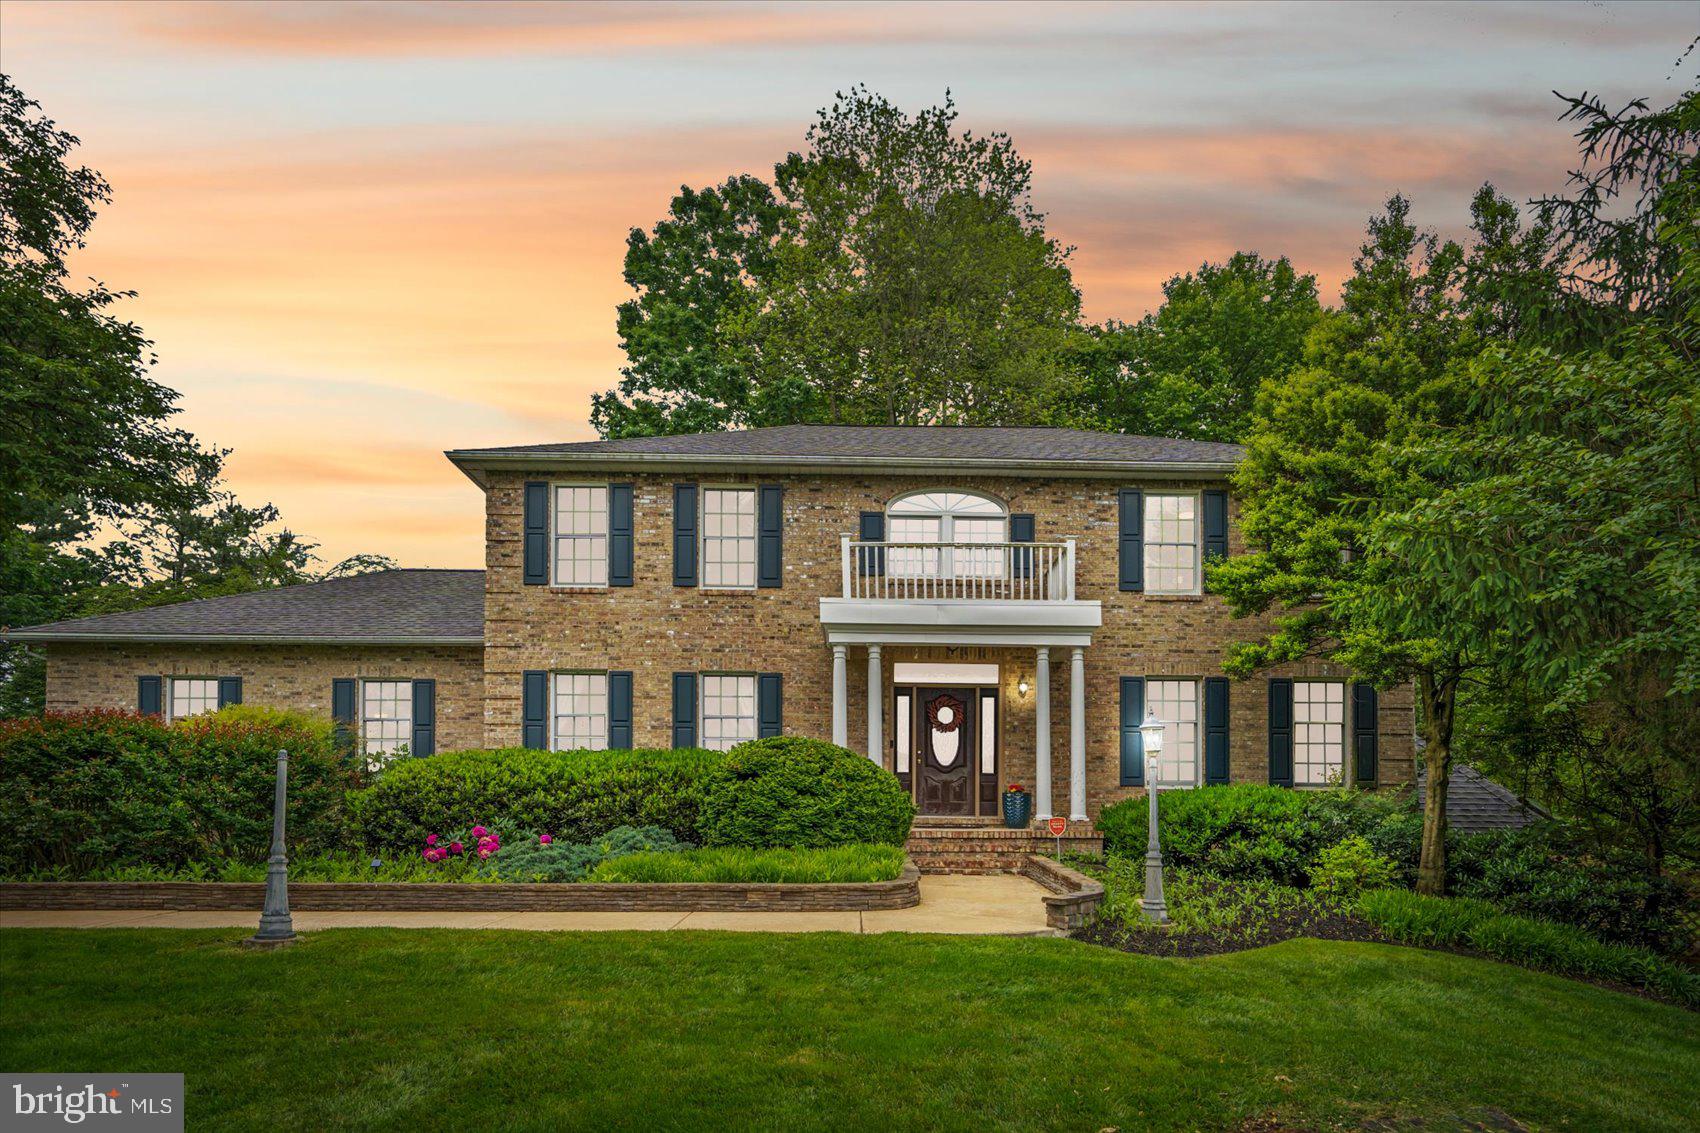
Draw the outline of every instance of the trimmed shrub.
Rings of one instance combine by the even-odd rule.
[[[1310,886],[1324,896],[1334,900],[1350,899],[1367,890],[1384,888],[1394,882],[1396,874],[1393,864],[1373,850],[1368,840],[1363,835],[1353,835],[1321,851],[1309,872]]]
[[[97,867],[145,866],[174,867],[205,860],[261,861],[269,851],[276,751],[281,747],[291,752],[289,845],[295,854],[335,849],[341,841],[342,799],[354,776],[335,751],[329,725],[300,714],[233,707],[168,726],[158,720],[123,712],[58,713],[0,722],[0,827],[9,835],[0,845],[0,870],[10,874],[57,868],[77,875]]]
[[[589,843],[566,843],[558,840],[543,844],[534,833],[521,835],[479,865],[479,871],[485,878],[505,882],[578,882],[603,863],[632,854],[653,854],[666,858],[688,847],[663,828],[622,826]]]
[[[1166,861],[1176,866],[1201,870],[1228,879],[1273,881],[1283,885],[1304,887],[1321,851],[1355,834],[1364,837],[1373,851],[1390,861],[1401,878],[1415,866],[1421,821],[1409,799],[1388,794],[1345,790],[1309,791],[1245,784],[1159,793],[1159,824]],[[1146,801],[1132,798],[1103,809],[1097,823],[1105,838],[1106,854],[1143,855],[1146,838]]]
[[[819,849],[756,849],[730,847],[690,850],[674,853],[640,853],[607,860],[593,870],[588,880],[594,882],[695,883],[843,883],[893,880],[901,874],[904,858],[902,849],[890,846],[854,845]]]
[[[662,827],[682,842],[695,840],[705,782],[726,757],[702,749],[556,752],[515,748],[456,752],[394,762],[371,785],[348,796],[348,816],[353,837],[368,848],[416,854],[428,834],[465,827],[474,821],[498,821],[504,829],[549,831],[558,842],[587,843],[618,827]]]
[[[850,750],[823,741],[798,737],[773,737],[740,744],[732,750],[704,785],[699,830],[703,846],[822,848],[860,843],[901,846],[907,837],[914,814],[913,804],[895,776]]]

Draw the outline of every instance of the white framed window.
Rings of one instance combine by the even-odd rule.
[[[411,742],[412,720],[412,682],[407,680],[364,680],[362,686],[361,735],[369,766],[379,766],[395,753],[400,746]]]
[[[1199,684],[1195,679],[1146,678],[1147,706],[1165,726],[1159,761],[1158,782],[1161,787],[1194,787],[1199,783],[1200,729]]]
[[[1200,592],[1199,577],[1199,500],[1197,494],[1147,493],[1143,501],[1144,586],[1147,593],[1195,594]]]
[[[756,582],[757,541],[756,490],[752,488],[708,488],[703,491],[702,524],[702,586],[712,588],[753,588]]]
[[[560,586],[603,587],[607,584],[608,546],[608,493],[606,485],[575,485],[563,484],[554,486],[553,546],[554,550],[554,584]]]
[[[893,499],[887,509],[887,540],[892,543],[995,544],[1008,541],[1008,514],[1002,502],[974,493],[941,490],[914,493]],[[1002,578],[1007,556],[996,547],[981,551],[959,547],[937,550],[915,547],[896,547],[888,549],[886,569],[888,576],[902,578],[961,577],[982,578]]]
[[[553,677],[552,713],[553,719],[553,741],[551,746],[556,750],[605,750],[608,745],[608,679],[606,673],[555,673]]]
[[[1295,681],[1293,685],[1293,770],[1295,786],[1326,786],[1343,779],[1345,747],[1345,684],[1341,682],[1319,681]]]
[[[701,686],[701,722],[702,746],[712,750],[727,750],[739,743],[756,738],[757,728],[756,677],[749,674],[704,674]]]
[[[217,678],[188,678],[172,677],[169,682],[168,720],[178,720],[217,710],[219,706],[219,682]]]

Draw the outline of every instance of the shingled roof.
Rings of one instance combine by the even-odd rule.
[[[1465,764],[1455,764],[1449,778],[1446,800],[1449,827],[1462,833],[1478,833],[1497,829],[1520,828],[1549,817],[1546,811],[1517,795],[1509,789]],[[1419,805],[1425,796],[1425,777],[1423,768],[1418,768],[1416,784]]]
[[[3,635],[17,642],[123,641],[280,643],[301,642],[386,644],[483,644],[484,571],[478,570],[399,569],[20,628]]]
[[[718,466],[871,469],[939,468],[1097,475],[1131,472],[1225,474],[1243,457],[1244,449],[1236,444],[1040,427],[786,425],[765,428],[684,435],[456,450],[445,454],[471,476],[483,468],[563,465],[683,467]]]

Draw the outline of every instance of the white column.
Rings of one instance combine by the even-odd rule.
[[[1050,674],[1048,647],[1038,647],[1037,652],[1035,682],[1037,698],[1035,711],[1036,717],[1035,778],[1034,787],[1036,818],[1043,820],[1051,817],[1052,768],[1051,761]]]
[[[881,646],[872,643],[869,647],[868,675],[868,756],[875,764],[883,766],[883,712]]]
[[[1086,821],[1085,725],[1085,694],[1084,649],[1077,647],[1072,650],[1071,661],[1070,722],[1070,819],[1074,821]]]
[[[841,747],[847,745],[847,646],[835,644],[832,648],[833,661],[832,680],[832,742]]]

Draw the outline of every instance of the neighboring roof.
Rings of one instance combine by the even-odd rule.
[[[134,641],[232,643],[483,644],[484,572],[480,570],[399,569],[14,629],[4,635],[8,640],[26,642]]]
[[[1447,814],[1449,827],[1462,833],[1480,833],[1488,830],[1524,827],[1551,816],[1537,805],[1521,798],[1509,789],[1465,764],[1455,764],[1450,775],[1446,797]],[[1425,797],[1425,773],[1419,767],[1416,782],[1419,805]]]
[[[445,455],[476,481],[481,469],[505,467],[736,467],[805,470],[815,469],[874,470],[941,468],[1095,476],[1134,473],[1226,475],[1242,457],[1245,449],[1235,444],[1038,427],[788,425],[746,430],[628,439],[453,450]]]

